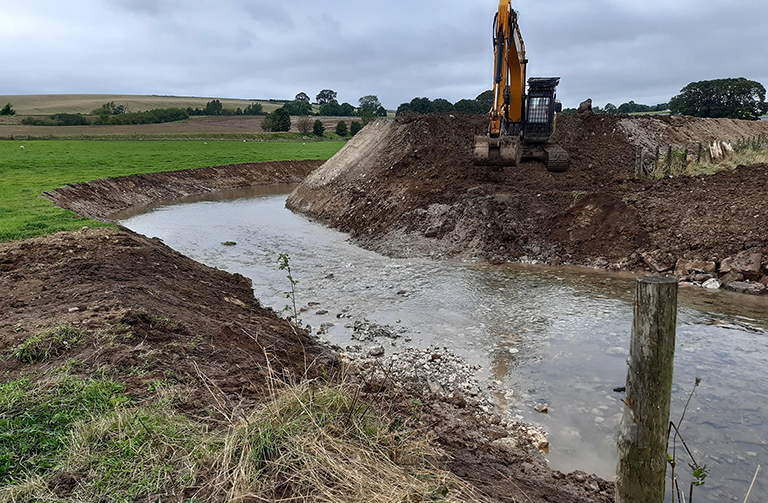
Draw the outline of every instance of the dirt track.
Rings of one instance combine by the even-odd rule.
[[[428,256],[492,261],[535,261],[629,270],[644,269],[641,253],[651,254],[672,267],[678,258],[719,261],[750,246],[768,257],[768,212],[764,206],[768,165],[756,165],[707,177],[681,177],[656,181],[634,179],[636,144],[685,147],[704,142],[768,133],[768,123],[671,117],[638,117],[596,115],[559,117],[555,140],[569,152],[572,166],[566,173],[548,173],[539,162],[527,162],[499,173],[471,164],[474,135],[483,133],[487,125],[484,117],[457,115],[407,116],[363,131],[377,136],[375,141],[357,137],[334,158],[307,178],[288,199],[288,207],[319,219],[350,234],[365,246],[392,256]]]

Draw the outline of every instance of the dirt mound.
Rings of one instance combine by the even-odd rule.
[[[711,177],[684,177],[655,181],[634,179],[636,146],[684,145],[768,133],[768,124],[761,122],[665,117],[636,117],[604,115],[560,115],[554,140],[569,152],[571,166],[566,173],[550,173],[539,162],[525,162],[500,172],[471,164],[474,135],[485,133],[487,118],[463,114],[411,115],[369,125],[338,154],[307,178],[288,199],[288,207],[319,219],[355,237],[364,246],[392,256],[428,256],[492,261],[541,261],[556,265],[565,263],[633,270],[643,268],[642,253],[706,260],[721,259],[751,245],[768,252],[768,214],[762,214],[756,203],[767,192],[759,182],[765,175],[766,166],[743,167]]]
[[[60,207],[71,210],[82,216],[108,222],[112,214],[129,208],[178,199],[189,196],[224,190],[279,183],[297,183],[304,179],[306,175],[321,165],[323,161],[277,161],[273,162],[237,164],[185,170],[135,175],[117,178],[102,179],[62,187],[54,191],[42,194]]]

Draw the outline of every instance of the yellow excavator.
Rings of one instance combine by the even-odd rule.
[[[476,136],[473,159],[475,164],[493,166],[517,166],[523,157],[540,159],[551,172],[562,172],[568,169],[568,154],[562,147],[549,141],[555,129],[555,116],[562,108],[556,97],[555,90],[561,78],[557,77],[528,79],[527,94],[525,85],[527,62],[524,43],[519,29],[517,12],[512,9],[511,0],[500,0],[498,12],[495,17],[493,30],[494,61],[493,104],[489,113],[490,123],[487,136]]]

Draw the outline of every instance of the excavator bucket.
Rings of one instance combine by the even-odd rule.
[[[495,138],[488,136],[476,136],[474,149],[473,160],[474,164],[478,165],[493,166],[515,166],[519,164],[522,156],[522,150],[519,138],[511,136],[502,136]]]

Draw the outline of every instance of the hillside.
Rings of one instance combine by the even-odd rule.
[[[252,103],[261,103],[267,113],[281,106],[266,99],[242,99],[148,95],[104,94],[51,94],[49,95],[0,95],[0,104],[11,103],[18,115],[48,115],[58,113],[78,113],[87,114],[108,102],[125,105],[132,112],[146,111],[151,109],[176,107],[180,108],[195,107],[204,108],[207,103],[215,98],[221,101],[225,108],[244,108]]]

